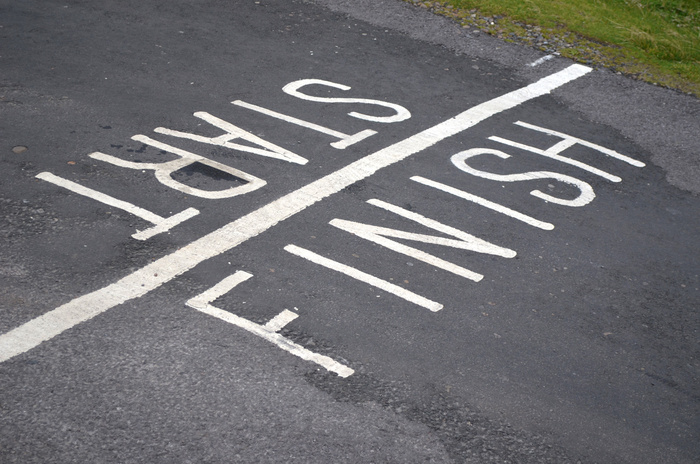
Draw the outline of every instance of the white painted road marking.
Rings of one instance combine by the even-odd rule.
[[[193,140],[201,143],[205,143],[242,151],[255,154],[261,156],[268,157],[302,165],[306,164],[308,160],[292,152],[265,140],[226,121],[205,112],[195,112],[193,115],[224,131],[226,134],[216,137],[208,137],[169,129],[160,127],[154,129],[154,132],[181,138]],[[258,146],[259,148],[232,142],[241,139]]]
[[[35,177],[79,194],[91,198],[100,202],[123,210],[154,224],[151,228],[142,231],[138,231],[131,237],[141,240],[145,240],[160,233],[170,230],[173,227],[199,214],[198,210],[194,208],[189,208],[168,218],[164,218],[156,214],[127,202],[110,196],[47,172],[42,172]]]
[[[390,237],[450,247],[509,258],[516,257],[516,252],[507,248],[498,246],[467,233],[416,213],[376,199],[370,199],[368,203],[399,215],[425,226],[456,238],[457,239],[449,239],[437,236],[413,233],[404,231],[339,219],[332,219],[329,224],[397,252],[468,279],[478,282],[484,279],[482,275],[422,251],[387,238]]]
[[[559,87],[590,72],[591,68],[576,64],[531,84],[471,108],[452,118],[358,160],[343,168],[294,191],[208,234],[105,287],[77,298],[0,336],[0,363],[10,359],[33,348],[70,328],[122,303],[142,296],[189,270],[198,264],[233,248],[310,206],[356,182],[372,175],[381,169],[398,162],[433,145],[446,138],[457,134],[494,115],[546,94]]]
[[[546,157],[575,166],[604,178],[612,182],[621,182],[621,178],[617,176],[613,175],[582,162],[558,155],[558,153],[576,144],[576,141],[564,140],[559,142],[548,150],[542,150],[531,146],[516,142],[496,136],[492,136],[488,139],[494,141],[513,147],[539,154]]]
[[[298,318],[298,314],[295,313],[286,309],[285,310],[266,323],[264,326],[267,329],[275,332],[279,331],[292,321]]]
[[[299,91],[300,88],[309,85],[319,85],[326,86],[346,91],[352,88],[345,85],[318,79],[304,79],[292,82],[283,87],[283,92],[301,99],[316,102],[341,103],[355,103],[377,105],[393,109],[397,113],[392,116],[373,116],[355,112],[347,113],[351,116],[360,119],[374,122],[387,123],[399,122],[410,118],[411,114],[407,109],[399,105],[382,101],[370,99],[353,98],[318,97],[305,94]]]
[[[91,153],[89,157],[121,167],[138,170],[154,170],[156,179],[164,185],[187,194],[203,198],[212,199],[228,198],[248,193],[266,185],[265,181],[237,169],[155,140],[143,135],[134,135],[132,139],[179,156],[179,159],[161,163],[148,163],[127,161],[110,155],[99,152]],[[172,178],[171,174],[195,163],[199,163],[228,174],[234,177],[244,180],[245,184],[218,191],[211,191],[194,188],[181,183]]]
[[[567,140],[575,141],[575,143],[580,144],[600,152],[608,156],[622,161],[636,167],[644,167],[645,163],[627,156],[621,154],[616,151],[573,136],[549,129],[527,123],[521,121],[517,121],[513,124],[523,127],[542,132]]]
[[[534,190],[529,193],[532,195],[552,203],[573,207],[581,207],[590,203],[595,197],[595,193],[592,187],[588,183],[574,177],[555,172],[545,171],[537,171],[514,174],[496,174],[483,171],[472,168],[466,161],[473,157],[486,154],[496,156],[502,159],[507,159],[511,156],[499,150],[484,148],[475,148],[460,152],[452,156],[451,160],[454,165],[461,170],[478,177],[501,182],[512,182],[527,181],[541,179],[554,179],[573,186],[580,190],[580,194],[573,200],[562,199],[545,193],[539,190]]]
[[[285,250],[295,255],[332,270],[339,272],[355,279],[371,285],[431,311],[436,312],[442,309],[443,305],[428,299],[410,291],[384,280],[347,265],[338,262],[322,256],[309,250],[291,244],[284,247]]]
[[[554,58],[554,55],[550,54],[545,56],[544,56],[529,64],[530,67],[535,67],[545,62]]]
[[[146,240],[158,234],[169,230],[173,227],[199,214],[198,210],[194,208],[187,208],[187,209],[170,217],[166,218],[152,227],[141,231],[137,231],[132,237],[139,240]]]
[[[475,203],[521,221],[535,227],[545,230],[551,230],[555,228],[553,224],[541,221],[524,214],[483,198],[463,191],[447,185],[418,176],[413,176],[410,179],[421,184],[432,187],[453,195]]]
[[[285,310],[270,321],[264,327],[239,316],[212,306],[211,302],[229,291],[239,284],[252,277],[252,274],[242,271],[237,272],[229,276],[207,291],[187,301],[187,306],[246,330],[274,344],[284,350],[305,360],[313,362],[344,378],[353,374],[354,370],[336,361],[329,357],[312,352],[277,333],[283,327],[298,316],[290,311]]]
[[[253,274],[243,271],[236,271],[235,273],[227,277],[209,289],[195,297],[191,298],[187,303],[188,305],[203,306],[209,304],[230,291],[242,282],[244,282],[253,277]]]
[[[637,167],[643,167],[644,163],[628,157],[617,152],[579,138],[541,127],[519,121],[514,124],[527,128],[558,137],[564,139],[545,150],[534,147],[495,136],[488,137],[489,139],[501,143],[517,148],[535,153],[576,167],[604,178],[612,182],[621,182],[621,178],[596,168],[580,161],[559,155],[560,153],[577,144],[591,148],[613,158],[620,160]]]
[[[322,126],[258,106],[239,100],[231,102],[235,105],[261,113],[281,120],[326,134],[341,140],[329,144],[338,149],[344,149],[351,145],[359,142],[377,133],[376,131],[368,129],[364,130],[352,135],[350,135]]]

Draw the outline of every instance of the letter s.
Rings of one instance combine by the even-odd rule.
[[[347,113],[353,117],[369,121],[387,123],[399,122],[410,118],[411,114],[407,109],[399,105],[378,100],[354,98],[342,98],[320,97],[310,96],[303,93],[299,92],[300,88],[310,84],[322,85],[342,90],[348,90],[352,88],[345,85],[318,79],[305,79],[292,82],[284,86],[282,90],[288,94],[305,100],[318,102],[341,103],[353,103],[372,104],[387,107],[393,109],[397,114],[389,116],[378,117],[355,112]]]
[[[461,152],[452,156],[451,161],[457,168],[473,175],[487,179],[508,182],[522,181],[529,180],[551,178],[577,187],[581,192],[578,197],[572,200],[561,199],[544,193],[539,190],[533,190],[529,194],[549,202],[574,207],[581,207],[591,202],[595,198],[595,194],[591,186],[585,182],[573,177],[558,173],[546,171],[538,171],[515,174],[502,175],[490,173],[478,170],[471,167],[465,161],[472,157],[483,154],[491,154],[499,157],[503,159],[507,159],[511,156],[498,150],[482,148],[476,148]]]

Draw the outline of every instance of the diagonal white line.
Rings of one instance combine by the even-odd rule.
[[[336,271],[385,291],[417,305],[421,306],[431,311],[436,312],[442,309],[443,305],[414,293],[399,286],[386,281],[347,265],[338,262],[324,257],[311,251],[289,243],[284,249],[289,252],[317,264]]]
[[[574,65],[529,85],[473,107],[452,118],[358,160],[344,167],[278,199],[206,235],[169,255],[163,257],[112,284],[73,300],[0,336],[0,363],[21,354],[58,335],[74,326],[118,305],[146,294],[187,271],[202,262],[229,250],[271,228],[280,222],[346,187],[431,146],[446,138],[459,133],[496,114],[548,93],[557,88],[590,72],[591,68],[580,65]]]
[[[511,217],[538,228],[545,230],[550,230],[554,229],[554,225],[550,223],[544,222],[499,204],[469,193],[439,182],[434,181],[418,176],[413,176],[410,179],[416,182],[432,187],[490,209]]]
[[[73,192],[93,199],[107,205],[115,207],[134,215],[154,224],[160,224],[166,219],[156,214],[127,202],[123,201],[55,175],[49,172],[42,172],[35,176],[38,178],[64,188]]]
[[[246,319],[208,304],[198,305],[192,305],[191,301],[186,304],[201,312],[217,318],[221,320],[237,326],[274,344],[281,349],[286,351],[307,361],[313,362],[338,375],[343,378],[347,378],[354,373],[353,369],[338,362],[327,356],[313,352],[277,333],[274,328],[271,328],[254,323]]]

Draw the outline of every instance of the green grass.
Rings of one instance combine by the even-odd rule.
[[[557,44],[556,49],[562,55],[586,63],[608,67],[640,79],[700,96],[700,0],[443,0],[435,1],[407,0],[429,7],[466,25],[477,25],[489,33],[511,41],[528,43],[537,46],[531,39],[533,27],[551,44]]]

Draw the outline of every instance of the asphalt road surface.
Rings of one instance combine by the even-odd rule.
[[[696,463],[700,457],[700,365],[698,341],[700,293],[700,104],[697,99],[485,37],[399,1],[283,0],[115,2],[2,0],[0,10],[0,463],[414,463]]]

